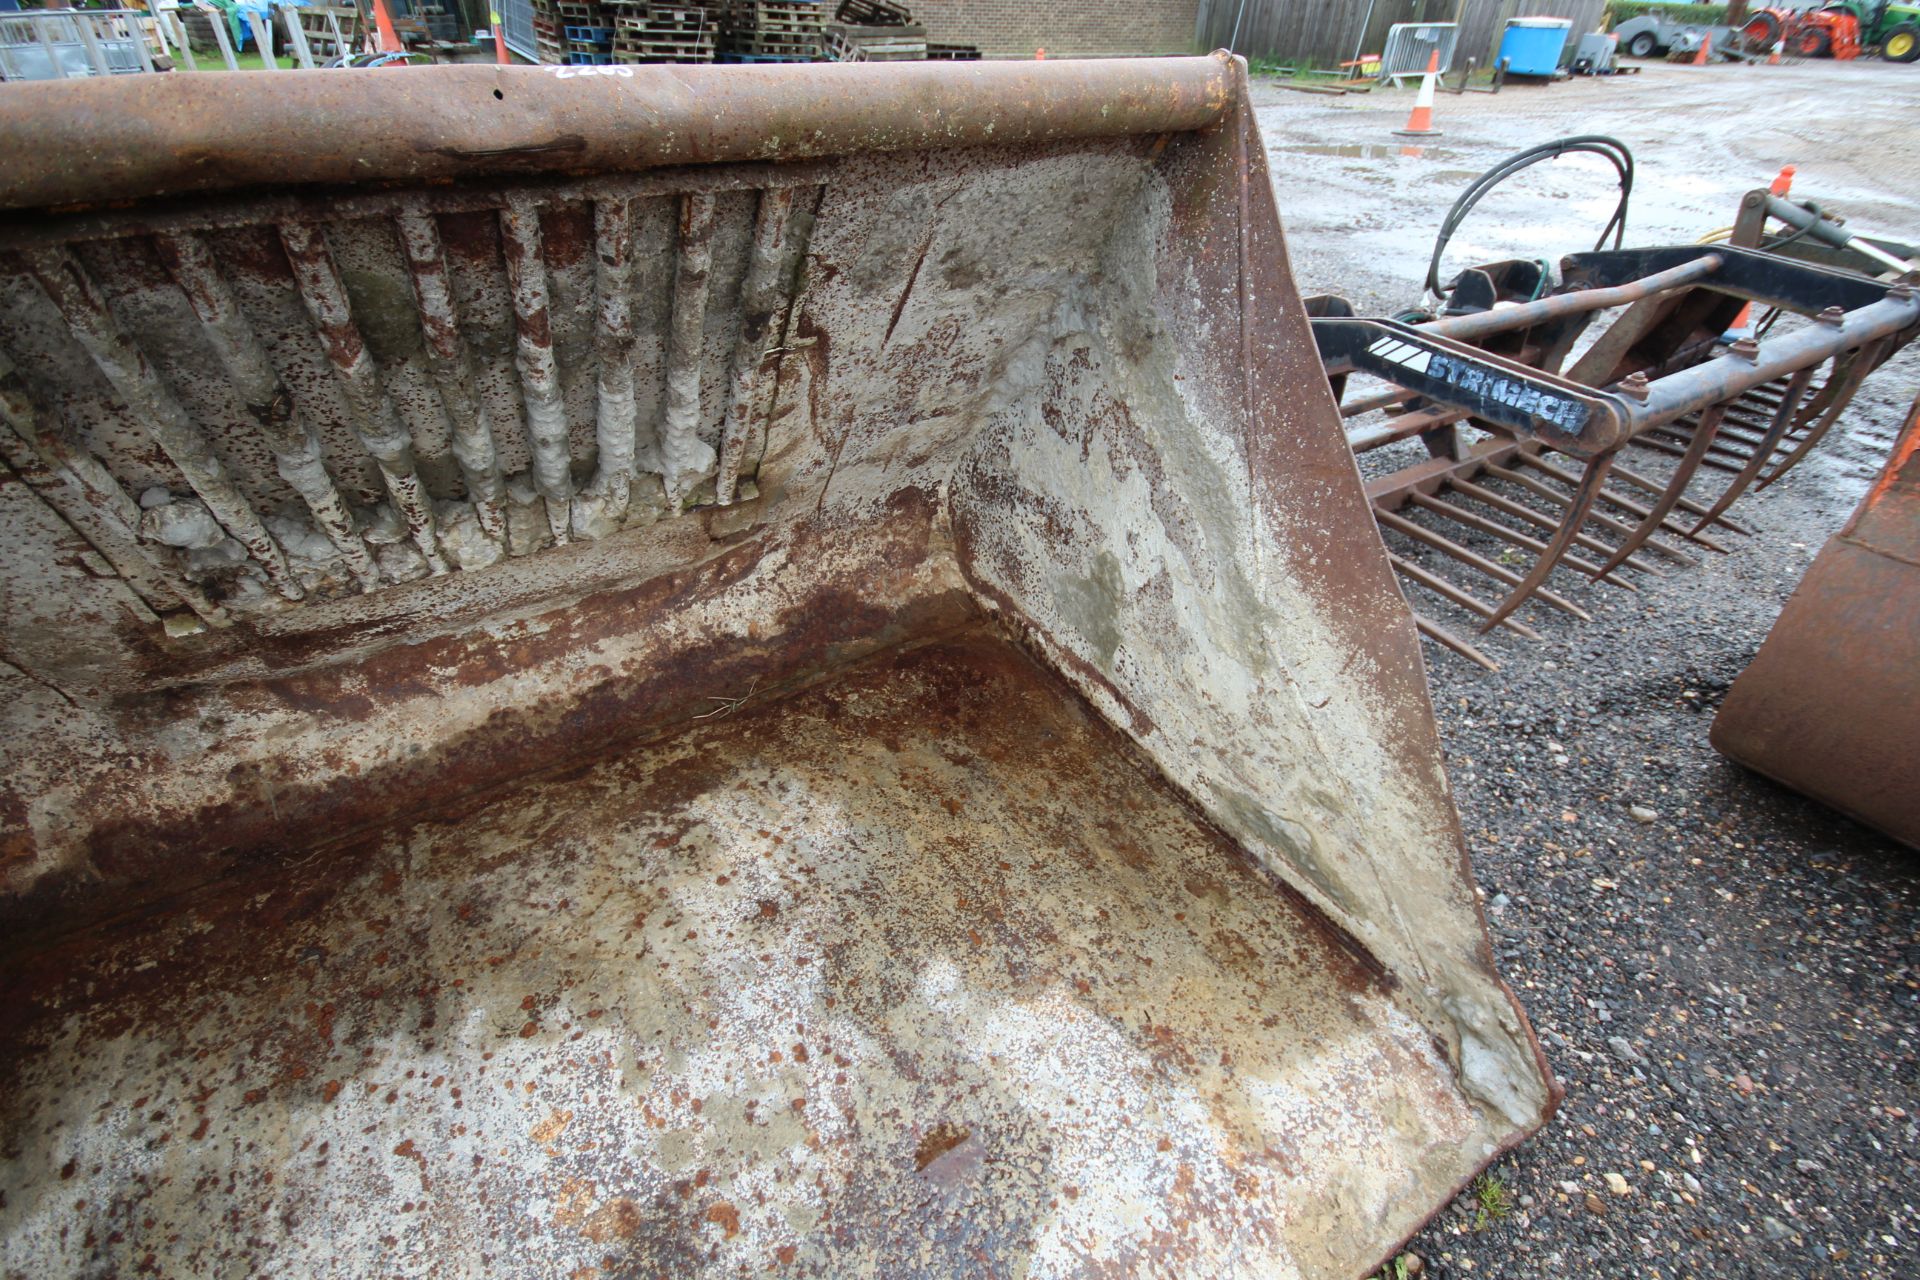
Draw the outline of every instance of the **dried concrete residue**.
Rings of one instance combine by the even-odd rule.
[[[132,1269],[148,1258],[163,1274],[277,1274],[718,1275],[780,1263],[789,1275],[1080,1275],[1101,1270],[1260,1278],[1342,1276],[1417,1220],[1400,1159],[1455,1147],[1477,1127],[1422,1027],[1119,746],[1065,690],[991,637],[970,636],[878,661],[790,701],[711,723],[662,746],[519,790],[465,816],[391,831],[370,864],[335,889],[324,865],[294,870],[267,891],[207,902],[109,949],[55,960],[29,979],[48,1012],[9,1033],[1,1222],[9,1263],[43,1275]]]

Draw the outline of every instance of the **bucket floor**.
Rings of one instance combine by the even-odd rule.
[[[1189,808],[1060,682],[984,627],[886,653],[781,701],[728,705],[678,735],[407,823],[11,963],[0,1020],[0,1270],[9,1275],[521,1276],[1351,1274],[1354,1233],[1389,1245],[1435,1197],[1425,1181],[1480,1124],[1431,1040],[1349,945]]]

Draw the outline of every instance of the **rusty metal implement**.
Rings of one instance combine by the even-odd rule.
[[[1732,685],[1711,729],[1711,742],[1720,752],[1920,849],[1920,579],[1920,399],[1915,400],[1882,473],[1845,527],[1825,544],[1747,670]]]
[[[700,68],[428,68],[390,75],[228,73],[0,87],[0,529],[5,555],[0,1221],[7,1265],[28,1274],[1047,1276],[1355,1277],[1374,1265],[1491,1158],[1542,1124],[1558,1093],[1490,953],[1444,773],[1413,622],[1394,585],[1290,269],[1239,63],[1188,59]]]

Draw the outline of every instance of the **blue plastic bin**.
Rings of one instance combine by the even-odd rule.
[[[1569,37],[1571,23],[1569,19],[1545,17],[1524,17],[1509,20],[1500,45],[1499,57],[1509,62],[1508,73],[1512,75],[1550,77],[1556,74],[1564,48]]]

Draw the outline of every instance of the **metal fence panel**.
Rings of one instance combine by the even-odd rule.
[[[533,23],[533,12],[531,0],[495,0],[495,10],[498,14],[505,44],[509,50],[533,62],[538,62],[538,45]]]
[[[130,10],[17,11],[0,15],[0,78],[8,80],[39,80],[140,72],[152,69],[144,32],[139,23],[146,15]]]
[[[1397,82],[1404,76],[1418,75],[1426,71],[1434,53],[1438,53],[1438,73],[1450,71],[1459,35],[1458,25],[1451,23],[1426,23],[1420,24],[1398,23],[1389,29],[1382,55],[1379,77]]]

